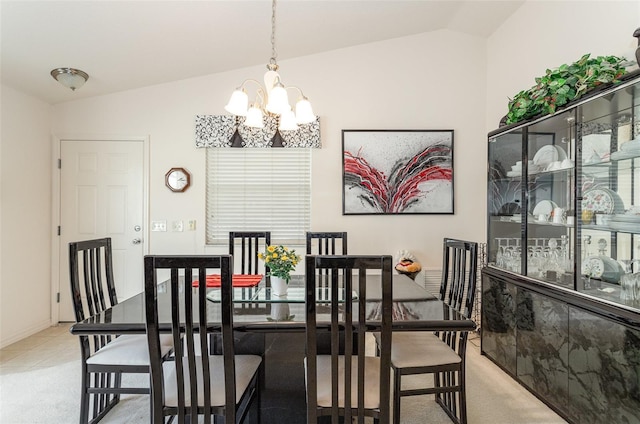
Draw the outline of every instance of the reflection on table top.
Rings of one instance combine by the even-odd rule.
[[[271,292],[271,288],[266,285],[265,277],[256,287],[239,287],[233,288],[233,303],[250,303],[254,302],[261,303],[305,303],[305,284],[303,276],[297,275],[292,277],[287,290],[287,294],[283,296],[276,295]],[[320,301],[330,301],[330,291],[326,288],[317,288],[317,299]],[[207,297],[210,301],[219,302],[221,297],[219,288],[213,288],[208,291]],[[339,291],[339,301],[344,301],[344,291]],[[357,299],[357,294],[354,290],[353,295],[354,300]]]
[[[265,301],[269,291],[260,292],[266,287],[262,284],[254,288],[240,288],[234,289],[239,297],[234,303],[234,327],[237,331],[260,332],[305,331],[305,307],[304,300],[299,300],[296,287],[302,287],[304,277],[300,276],[291,283],[291,293],[284,299]],[[393,281],[394,315],[393,330],[427,330],[431,331],[453,329],[468,331],[475,329],[475,323],[465,318],[409,278],[403,275],[394,275]],[[70,330],[72,334],[122,334],[145,333],[145,317],[144,294],[140,293],[95,316],[73,325]],[[380,295],[368,288],[367,315],[372,321],[379,320],[378,310]],[[170,322],[171,308],[169,304],[169,295],[159,290],[158,297],[160,322]],[[219,321],[219,303],[213,299],[208,310],[212,322]],[[165,328],[161,323],[161,330],[169,330],[168,324]],[[212,293],[219,290],[209,289]],[[248,293],[253,289],[253,294]]]

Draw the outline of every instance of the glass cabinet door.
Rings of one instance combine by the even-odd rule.
[[[640,78],[636,77],[604,91],[564,111],[489,135],[488,152],[489,165],[488,190],[488,262],[493,266],[549,284],[563,287],[640,311]]]
[[[489,163],[488,202],[488,261],[498,267],[515,272],[521,272],[521,225],[523,225],[523,173],[522,161],[523,131],[515,131],[510,133],[503,134],[489,140],[489,148],[488,155]]]
[[[570,288],[574,288],[574,261],[575,201],[575,111],[571,110],[534,124],[527,128],[527,203],[526,248],[526,275],[541,280]]]
[[[580,255],[578,259],[580,277],[577,289],[584,293],[635,308],[640,308],[640,185],[640,86],[639,82],[584,104],[577,109],[582,121],[579,127],[582,149],[579,153],[582,171],[578,177],[581,200],[579,204],[582,226],[579,236]]]

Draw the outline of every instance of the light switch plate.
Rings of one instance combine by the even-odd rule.
[[[152,221],[151,224],[151,231],[156,232],[166,232],[166,221]]]
[[[188,231],[195,231],[196,229],[196,220],[189,220],[187,224],[187,227]]]

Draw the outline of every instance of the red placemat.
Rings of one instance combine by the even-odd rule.
[[[262,280],[263,276],[262,274],[249,275],[239,274],[233,274],[232,279],[233,287],[252,287],[258,285],[261,280]],[[207,287],[220,287],[221,283],[221,278],[219,274],[215,274],[211,275],[206,275],[206,283]],[[198,281],[194,280],[192,284],[194,287],[198,287]]]

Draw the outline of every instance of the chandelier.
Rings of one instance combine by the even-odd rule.
[[[277,56],[275,45],[276,15],[276,0],[272,0],[271,39],[272,54],[267,67],[268,71],[264,75],[264,85],[254,79],[247,79],[233,92],[225,110],[233,115],[246,117],[244,124],[249,127],[264,128],[264,115],[269,114],[279,117],[279,130],[298,130],[298,124],[307,124],[312,122],[316,119],[309,101],[304,95],[301,89],[295,86],[284,86],[278,73]],[[295,114],[289,103],[287,90],[296,89],[299,95],[295,108]],[[249,106],[249,99],[245,87],[250,83],[257,85],[255,99]]]

